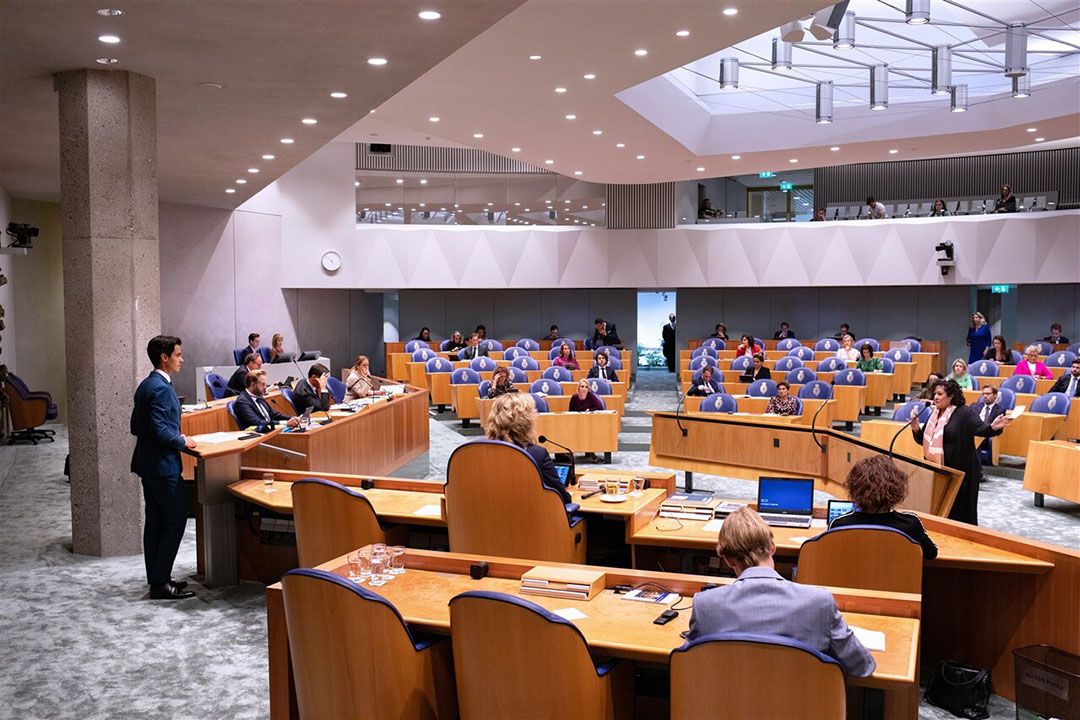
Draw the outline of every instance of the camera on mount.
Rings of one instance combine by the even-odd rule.
[[[954,256],[954,247],[952,241],[945,241],[938,244],[934,248],[936,252],[944,253],[944,256],[937,259],[937,263],[941,271],[942,276],[947,276],[949,273],[949,269],[956,266],[956,262]]]
[[[40,229],[25,223],[16,223],[12,222],[7,225],[6,234],[14,239],[10,247],[23,248],[32,248],[32,238],[40,235]]]

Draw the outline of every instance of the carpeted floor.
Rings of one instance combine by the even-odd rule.
[[[0,448],[0,718],[262,718],[268,715],[263,587],[247,583],[221,590],[206,590],[195,581],[194,523],[190,521],[173,576],[191,581],[199,597],[175,603],[146,601],[142,556],[95,558],[71,554],[69,488],[62,473],[67,447],[66,427],[58,425],[56,443]],[[1080,506],[1047,498],[1047,508],[1033,508],[1030,494],[1020,490],[1019,468],[992,469],[981,493],[980,510],[982,525],[1050,542],[1080,548]],[[640,372],[628,405],[614,467],[648,468],[649,421],[645,409],[672,409],[677,399],[673,376],[660,372]],[[462,430],[454,417],[432,415],[430,452],[395,473],[404,477],[443,478],[447,457],[455,447],[480,433],[477,429]],[[753,482],[695,474],[695,485],[732,497],[752,499],[755,490]],[[991,717],[1014,717],[1012,704],[995,697]],[[923,703],[920,718],[948,718],[949,714]]]

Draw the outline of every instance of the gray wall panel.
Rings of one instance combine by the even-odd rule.
[[[333,368],[339,368],[349,363],[353,356],[350,335],[350,303],[348,290],[317,290],[308,289],[299,291],[297,318],[296,322],[298,338],[295,344],[286,343],[287,349],[292,352],[317,350],[330,359]]]
[[[1027,342],[1048,336],[1050,323],[1057,322],[1062,325],[1062,333],[1073,342],[1080,342],[1080,283],[1069,285],[1023,285],[1014,290],[1018,296],[1017,338],[1006,338],[1011,343],[1015,341]]]
[[[548,289],[540,291],[541,319],[537,332],[540,337],[545,337],[551,324],[559,325],[560,334],[569,337],[582,338],[591,333],[593,328],[592,317],[581,311],[588,306],[589,291],[581,289]]]
[[[768,325],[758,329],[758,334],[770,339],[779,328],[779,323],[786,321],[799,338],[803,337],[805,333],[812,333],[819,325],[818,290],[813,288],[789,288],[770,291],[770,321]]]
[[[518,339],[525,337],[536,337],[540,328],[544,328],[541,303],[537,302],[536,293],[517,291],[496,290],[492,292],[493,307],[491,329],[495,337]]]
[[[370,293],[359,290],[350,290],[349,295],[349,326],[350,342],[347,356],[341,365],[350,364],[355,359],[355,355],[362,354],[367,355],[371,362],[373,372],[384,373],[385,358],[383,350],[383,317],[384,297],[383,293]],[[335,376],[340,376],[335,371]]]

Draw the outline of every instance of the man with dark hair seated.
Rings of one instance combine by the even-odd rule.
[[[330,375],[328,368],[320,363],[315,363],[310,368],[306,379],[299,380],[294,388],[294,404],[298,414],[303,414],[309,408],[320,411],[328,411],[332,402],[331,396],[327,389],[327,385]]]
[[[229,396],[239,396],[244,392],[247,375],[251,372],[260,369],[262,364],[262,359],[261,354],[257,352],[248,352],[244,357],[241,365],[233,374],[230,378],[227,385]]]
[[[240,428],[254,427],[258,432],[267,432],[272,429],[277,422],[287,421],[290,428],[298,425],[298,418],[290,418],[274,409],[265,399],[267,385],[265,371],[260,369],[248,373],[245,378],[246,389],[238,396],[233,405],[233,410]]]

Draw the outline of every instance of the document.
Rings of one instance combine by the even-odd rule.
[[[585,614],[574,608],[566,608],[562,609],[554,610],[553,613],[565,619],[573,621],[574,620],[583,619],[587,617]]]
[[[1027,405],[1017,405],[1013,410],[1010,417],[1015,420],[1025,412]]]
[[[815,528],[823,528],[827,527],[827,520],[823,518],[816,518],[811,520],[811,524],[810,527]]]
[[[885,636],[884,632],[870,630],[850,625],[849,626],[853,633],[868,650],[884,652],[886,648]]]
[[[441,517],[441,506],[438,504],[430,504],[421,507],[414,512],[413,515],[418,516]]]
[[[201,444],[218,444],[235,440],[246,432],[220,432],[197,435],[192,437],[195,442]]]
[[[703,531],[708,532],[718,532],[721,528],[723,524],[723,519],[713,519],[705,524],[702,528]]]

